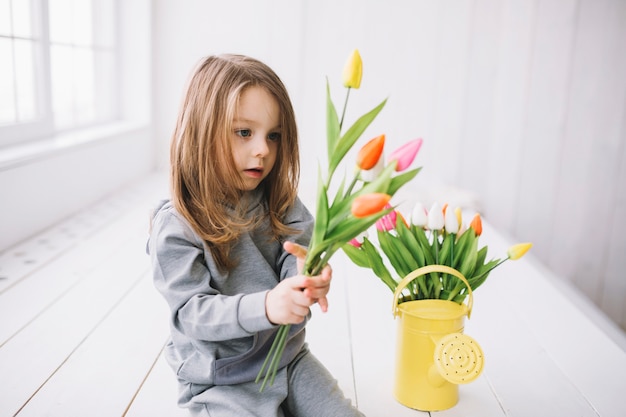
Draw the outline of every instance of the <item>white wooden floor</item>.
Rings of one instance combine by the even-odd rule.
[[[148,258],[145,252],[150,208],[167,193],[166,177],[155,174],[126,188],[44,232],[0,254],[0,416],[185,416],[176,406],[176,384],[173,374],[160,355],[167,336],[167,307],[151,284]],[[476,294],[473,316],[464,330],[482,345],[486,359],[485,371],[475,382],[460,387],[460,404],[449,410],[430,414],[444,417],[525,416],[625,416],[626,355],[623,335],[588,307],[581,309],[579,297],[552,284],[550,274],[529,259],[503,265]],[[310,347],[338,379],[342,388],[366,415],[376,417],[429,415],[402,406],[392,398],[396,329],[390,311],[391,293],[368,272],[355,267],[339,254],[333,261],[334,279],[330,297],[330,312],[324,315],[314,306],[314,318],[306,329]],[[509,243],[486,225],[484,235],[494,256],[504,252]]]

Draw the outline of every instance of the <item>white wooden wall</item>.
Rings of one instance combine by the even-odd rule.
[[[362,88],[354,93],[348,116],[353,118],[389,96],[389,103],[367,135],[386,133],[391,148],[420,135],[426,140],[418,161],[425,168],[413,185],[416,199],[435,189],[457,187],[477,195],[485,219],[519,240],[534,242],[533,254],[556,273],[574,284],[617,323],[626,329],[626,150],[626,0],[330,0],[202,1],[155,0],[154,5],[154,110],[161,165],[167,164],[167,145],[185,80],[196,60],[211,53],[234,52],[255,56],[273,66],[291,90],[302,134],[303,186],[314,186],[318,160],[324,156],[324,82],[328,75],[337,103],[343,100],[339,74],[351,49],[358,47],[365,62]],[[493,279],[507,279],[494,273]]]

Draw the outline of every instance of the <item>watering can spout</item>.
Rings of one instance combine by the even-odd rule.
[[[429,378],[439,386],[443,383],[438,380],[444,380],[454,384],[464,384],[469,383],[477,379],[482,372],[484,364],[484,356],[481,346],[471,337],[462,333],[450,333],[440,339],[435,346],[433,359],[434,363],[429,372]]]

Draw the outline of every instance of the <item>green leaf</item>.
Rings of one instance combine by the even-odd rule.
[[[344,157],[365,130],[376,117],[385,105],[387,100],[385,99],[380,104],[370,111],[359,118],[338,141],[334,147],[332,153],[329,153],[329,177],[331,177],[339,164]]]
[[[425,266],[425,260],[423,252],[419,243],[415,237],[411,232],[406,225],[401,219],[397,221],[396,229],[400,238],[406,247],[408,248],[419,267]]]
[[[381,248],[389,260],[391,264],[396,272],[400,277],[404,277],[409,274],[412,270],[405,262],[392,241],[393,237],[387,233],[382,232],[378,231],[378,241]]]
[[[316,246],[318,242],[320,242],[324,240],[325,235],[329,219],[329,212],[327,195],[327,191],[322,180],[321,171],[318,169],[318,179],[317,202],[316,213],[314,225],[314,228],[310,245],[312,247]]]
[[[425,265],[431,265],[435,263],[434,257],[430,243],[427,238],[425,232],[422,228],[417,227],[413,226],[413,233],[420,245],[425,258]]]
[[[494,269],[500,262],[499,258],[494,260],[490,261],[479,268],[474,275],[474,277],[468,280],[473,291],[474,290],[484,283],[488,277],[492,269]]]
[[[336,144],[340,134],[340,129],[338,117],[336,110],[331,98],[329,82],[327,78],[327,89],[326,101],[327,103],[326,110],[327,144],[328,161],[331,161],[333,155],[335,150]]]
[[[415,270],[419,267],[416,261],[409,251],[400,238],[389,234],[387,234],[398,256],[401,260],[408,270],[407,274]]]
[[[405,172],[392,178],[391,182],[387,190],[388,194],[393,196],[398,190],[400,188],[409,181],[413,179],[421,170],[421,168],[417,168],[412,170]]]
[[[487,246],[485,246],[479,250],[477,256],[475,268],[476,272],[477,271],[482,267],[485,262],[485,261],[487,254],[488,249]]]
[[[383,210],[375,214],[363,218],[359,218],[349,215],[333,228],[328,228],[325,239],[320,245],[329,247],[336,242],[346,242],[354,238],[374,224],[378,219],[389,212],[391,210]]]
[[[367,255],[364,251],[356,247],[349,243],[347,243],[342,246],[343,251],[353,263],[360,267],[365,268],[370,268],[370,266]]]
[[[447,234],[444,238],[439,254],[439,261],[441,265],[450,265],[451,263],[452,252],[452,248],[454,237],[455,236],[451,234]]]
[[[383,260],[381,256],[374,245],[365,237],[363,243],[361,247],[363,251],[367,254],[367,258],[369,262],[371,268],[375,275],[379,277],[388,287],[393,293],[397,286],[397,282],[393,278],[388,270],[384,264]]]
[[[351,214],[351,206],[355,198],[361,195],[378,192],[385,192],[389,185],[393,171],[393,166],[391,165],[384,169],[378,177],[373,181],[367,184],[357,191],[342,199],[336,199],[336,204],[334,203],[329,210],[329,219],[330,217],[329,229],[333,229],[347,217]]]
[[[472,230],[466,230],[460,237],[457,242],[455,246],[455,258],[453,268],[458,270],[462,261],[467,256],[467,252],[471,249],[472,243],[475,239],[475,235]]]
[[[472,276],[475,268],[477,255],[477,251],[478,239],[473,239],[471,242],[471,246],[469,246],[465,252],[464,256],[458,269],[464,276]],[[471,231],[469,229],[466,233]]]

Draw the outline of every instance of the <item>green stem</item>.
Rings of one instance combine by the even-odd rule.
[[[286,338],[285,334],[288,334],[291,325],[281,325],[279,328],[274,340],[258,374],[255,383],[258,383],[271,357],[271,360],[267,369],[260,391],[261,392],[263,391],[269,379],[275,364],[277,358],[280,358],[279,351],[281,354],[284,347],[284,343],[286,342]],[[272,377],[272,383],[275,376],[276,369],[274,370],[274,374]],[[283,344],[282,349],[281,348],[281,343]]]
[[[435,264],[439,265],[439,235],[438,230],[434,230],[433,233],[434,238],[433,243],[435,251]],[[433,284],[434,284],[434,298],[437,299],[439,298],[441,289],[441,284],[439,281],[439,275],[435,273],[430,277],[435,277]]]
[[[349,86],[347,89],[346,99],[345,100],[341,118],[339,125],[339,130],[341,131],[344,119],[347,106],[348,100],[350,93],[351,88]]]
[[[359,176],[361,171],[362,170],[357,167],[354,178],[352,180],[349,186],[344,195],[344,199],[345,198],[349,197],[351,193],[359,178]]]

